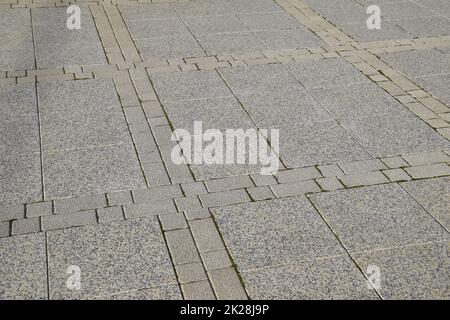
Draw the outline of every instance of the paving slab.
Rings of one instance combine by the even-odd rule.
[[[113,294],[122,294],[133,290],[150,289],[177,282],[175,276],[158,222],[154,219],[138,219],[108,223],[97,226],[88,226],[47,232],[48,250],[50,299],[82,299]],[[71,276],[67,272],[69,266],[78,266],[80,271],[80,289],[74,289],[67,286],[68,277]]]
[[[181,37],[188,37],[191,35],[189,30],[184,23],[180,18],[169,18],[171,19],[159,20],[137,20],[127,21],[127,26],[129,31],[131,35],[134,40],[139,40],[157,38],[166,38],[174,34]]]
[[[227,33],[205,34],[198,36],[198,41],[208,56],[212,55],[231,54],[242,54],[265,51],[268,48],[251,32],[241,32],[239,33]]]
[[[268,48],[273,50],[290,49],[295,49],[317,47],[324,45],[324,42],[318,38],[315,34],[308,30],[294,29],[290,29],[286,30],[274,30],[258,31],[254,33]]]
[[[150,4],[122,4],[118,6],[121,13],[125,21],[142,20],[165,20],[171,18],[179,18],[176,12],[173,8],[170,3],[154,3]]]

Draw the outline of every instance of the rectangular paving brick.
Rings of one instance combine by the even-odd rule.
[[[35,217],[37,218],[32,218],[16,220],[12,221],[12,235],[20,235],[30,233],[35,233],[40,231],[40,221],[39,217]]]
[[[418,166],[407,168],[405,168],[409,175],[416,179],[426,178],[433,177],[437,177],[441,176],[450,175],[450,166],[444,163],[440,164],[434,164],[428,165]]]
[[[173,263],[177,265],[185,264],[200,261],[199,255],[193,239],[188,229],[178,229],[180,230],[166,231],[165,234],[167,245],[171,254]]]
[[[388,182],[388,179],[379,171],[372,171],[374,172],[370,172],[357,175],[346,175],[340,178],[343,184],[347,187],[367,186],[372,185],[384,183]]]
[[[156,200],[164,199],[168,199],[180,197],[183,195],[181,189],[179,185],[173,185],[169,186],[164,186],[156,187],[145,189],[132,190],[134,201],[137,203],[146,202]]]
[[[172,199],[165,200],[157,200],[140,204],[133,204],[124,206],[125,218],[134,218],[154,215],[168,213],[172,213],[176,212],[176,208],[174,203]]]
[[[213,289],[216,294],[218,299],[223,300],[246,300],[248,299],[245,291],[241,284],[239,279],[234,268],[227,268],[221,269],[208,271]]]
[[[206,186],[210,192],[218,192],[244,188],[253,186],[253,183],[249,176],[238,176],[234,177],[230,177],[219,179],[209,180],[205,182]]]
[[[232,191],[220,192],[207,194],[203,195],[200,195],[200,199],[205,207],[211,207],[220,206],[239,203],[251,201],[249,197],[245,190],[234,190]]]
[[[52,216],[45,216],[41,217],[41,226],[43,231],[67,228],[76,226],[80,226],[97,224],[97,218],[95,210],[85,210],[87,211],[82,211],[67,213],[51,215]]]
[[[277,178],[278,178],[279,183],[287,183],[296,181],[309,180],[317,178],[321,178],[322,176],[318,170],[314,167],[309,167],[307,168],[303,168],[287,170],[278,172]]]
[[[191,229],[192,233],[198,249],[200,253],[210,251],[214,251],[224,249],[224,246],[221,239],[216,226],[213,220],[209,218],[210,219],[201,219],[197,220],[189,221],[189,225]]]
[[[274,194],[278,197],[286,197],[304,194],[314,192],[319,192],[320,189],[313,179],[308,181],[303,181],[291,183],[287,183],[271,186]]]

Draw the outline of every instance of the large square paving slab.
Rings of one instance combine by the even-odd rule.
[[[122,294],[139,290],[157,288],[170,284],[176,283],[176,279],[160,227],[156,219],[151,218],[122,221],[103,225],[72,228],[48,232],[47,238],[48,244],[49,278],[50,299],[82,299],[115,294]],[[69,266],[77,266],[81,269],[80,280],[81,286],[80,290],[67,289],[66,282],[69,276],[66,272]]]
[[[317,194],[309,196],[311,200],[346,248],[352,253],[377,250],[449,239],[449,233],[404,190],[397,184],[383,185],[336,191],[328,193]]]
[[[46,252],[46,242],[44,232],[34,234],[10,237],[0,239],[0,300],[13,299],[47,299],[47,275]]]
[[[345,254],[344,250],[322,219],[305,197],[298,197],[273,200],[215,208],[212,211],[225,242],[238,268],[241,272],[260,268],[277,266],[324,257],[337,256]]]

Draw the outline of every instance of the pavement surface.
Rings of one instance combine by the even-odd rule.
[[[81,29],[68,29],[67,0],[0,0],[0,299],[450,299],[450,1],[444,0],[228,0],[154,1],[146,0],[74,1],[80,7]],[[191,128],[195,121],[202,121],[204,129],[279,129],[278,173],[260,175],[260,164],[175,164],[170,154],[176,144],[170,137],[177,128]],[[382,29],[369,30],[367,6],[379,5]],[[274,140],[266,136],[265,147],[274,148]]]

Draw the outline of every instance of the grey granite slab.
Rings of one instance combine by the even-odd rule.
[[[28,115],[33,114],[37,114],[36,89],[34,84],[21,84],[17,85],[13,85],[0,87],[0,118],[5,120],[9,119],[26,117]]]
[[[305,26],[288,13],[283,11],[275,11],[277,12],[261,13],[246,13],[237,15],[239,18],[251,31],[271,30],[294,29],[299,28],[297,29],[306,30]]]
[[[175,36],[171,37],[148,39],[136,41],[136,44],[140,52],[141,56],[145,61],[153,58],[163,58],[167,59],[171,58],[196,57],[204,56],[205,54],[195,38],[191,35],[185,35],[187,36],[179,37]]]
[[[134,40],[150,39],[155,38],[165,38],[173,36],[175,34],[180,37],[184,36],[188,37],[191,35],[189,30],[184,23],[180,18],[169,18],[171,19],[159,20],[137,20],[127,21],[127,26],[131,35]]]
[[[224,0],[224,2],[233,12],[238,13],[252,13],[273,12],[278,12],[284,9],[272,0]]]
[[[449,240],[449,233],[410,196],[397,184],[381,185],[329,192],[310,196],[311,200],[346,248],[353,253],[377,250],[436,241]]]
[[[324,45],[324,42],[312,32],[308,30],[294,29],[290,29],[286,30],[273,30],[261,31],[255,32],[256,36],[269,48],[273,50],[290,49],[296,49],[312,47],[318,47]]]
[[[26,8],[16,8],[12,9],[6,8],[2,8],[0,11],[0,27],[1,31],[6,33],[11,32],[15,30],[19,27],[31,26],[30,10]]]
[[[220,33],[243,32],[248,31],[248,29],[236,16],[230,15],[209,15],[211,16],[193,17],[187,17],[185,20],[190,29],[195,35],[199,35],[213,33]]]
[[[47,25],[52,25],[56,27],[66,27],[67,21],[70,15],[67,12],[67,7],[62,7],[58,8],[31,8],[32,21],[34,26]],[[81,14],[81,22],[80,26],[82,31],[86,27],[90,27],[94,26],[94,21],[92,15],[88,6],[79,6]]]
[[[413,19],[406,19],[402,20],[394,21],[396,25],[403,29],[407,31],[414,37],[420,37],[441,36],[450,34],[450,18],[441,16],[429,16],[427,17],[417,17]]]
[[[178,2],[173,4],[174,9],[183,17],[201,16],[216,15],[232,14],[231,10],[228,8],[222,0],[199,0],[194,2]]]
[[[268,48],[252,33],[248,32],[243,32],[241,33],[206,34],[198,35],[198,40],[201,45],[208,55],[233,54],[243,54],[263,51]]]
[[[380,7],[382,16],[390,20],[411,19],[430,16],[436,16],[436,12],[434,12],[418,3],[411,1],[402,2],[386,3]]]
[[[148,289],[143,289],[134,291],[130,291],[122,292],[116,294],[110,295],[98,296],[91,299],[95,300],[97,299],[102,300],[181,300],[182,298],[181,292],[178,284],[170,284]]]
[[[6,118],[0,120],[0,154],[7,156],[29,153],[39,152],[39,127],[37,114],[30,114],[25,117],[8,119]]]
[[[437,98],[443,103],[448,106],[450,106],[450,74],[445,74],[443,75],[435,75],[423,77],[415,78],[414,81],[420,86]]]
[[[411,38],[410,33],[399,27],[397,23],[392,22],[384,20],[381,20],[381,29],[368,29],[367,24],[363,23],[343,24],[342,28],[345,32],[356,40],[362,42],[380,41],[389,40],[404,39]]]
[[[137,4],[133,3],[128,5],[124,4],[119,5],[118,7],[125,21],[136,20],[163,20],[173,18],[177,18],[178,16],[174,9],[172,7],[170,3],[163,3],[141,4]]]

